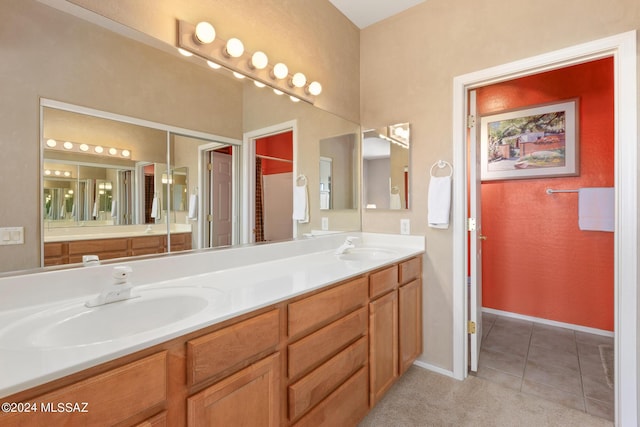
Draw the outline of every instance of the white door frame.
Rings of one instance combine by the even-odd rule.
[[[254,238],[253,229],[255,226],[255,182],[255,140],[261,138],[290,131],[292,132],[293,158],[293,183],[296,184],[297,170],[297,158],[298,148],[297,137],[298,133],[297,128],[297,120],[292,120],[244,133],[243,139],[243,177],[244,177],[242,189],[242,222],[241,243],[254,243]],[[297,222],[293,221],[293,238],[297,238]]]
[[[614,61],[614,103],[615,185],[616,213],[614,245],[614,279],[615,297],[614,301],[615,373],[615,419],[617,425],[637,425],[638,418],[637,301],[638,272],[636,263],[638,258],[637,153],[638,124],[637,119],[637,73],[636,30],[518,61],[455,77],[453,84],[453,158],[455,167],[453,205],[453,325],[454,331],[453,354],[453,377],[462,380],[467,376],[467,338],[466,329],[467,307],[467,252],[468,248],[466,227],[467,205],[467,170],[466,133],[467,91],[472,88],[577,64],[605,57],[612,57]]]

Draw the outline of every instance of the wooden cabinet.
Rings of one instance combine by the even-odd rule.
[[[162,253],[167,252],[168,240],[166,235],[153,235],[149,236],[143,236],[116,238],[98,239],[78,240],[59,242],[48,242],[44,244],[44,266],[48,266],[82,262],[82,255],[97,255],[101,260]],[[171,252],[188,250],[192,248],[191,244],[192,234],[188,233],[171,233]]]
[[[399,347],[400,376],[408,369],[415,360],[423,351],[422,314],[422,261],[421,257],[416,257],[400,264],[399,273],[398,305]]]
[[[167,398],[167,355],[165,351],[156,354],[77,382],[73,384],[39,396],[31,401],[35,410],[27,413],[7,413],[0,415],[0,425],[7,427],[46,425],[91,426],[113,425],[119,423],[123,423],[139,414],[162,407]]]
[[[370,403],[373,407],[393,384],[398,376],[398,298],[395,290],[369,303],[370,371]]]
[[[192,427],[235,426],[254,426],[275,427],[280,424],[280,417],[279,413],[280,403],[279,371],[280,363],[280,354],[276,353],[248,367],[192,396],[187,399],[187,426]]]

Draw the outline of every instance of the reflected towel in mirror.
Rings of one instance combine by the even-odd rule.
[[[113,218],[117,217],[117,202],[116,200],[112,200],[111,211],[111,217]]]
[[[390,195],[390,209],[395,209],[397,210],[402,208],[401,203],[401,198],[399,193],[393,193],[393,191]]]
[[[330,195],[328,191],[321,191],[320,194],[320,209],[330,209]]]
[[[293,198],[293,212],[292,219],[296,220],[300,223],[309,223],[308,203],[307,182],[306,177],[303,176],[299,176],[296,183],[294,187]]]
[[[192,194],[190,197],[189,201],[189,205],[188,218],[191,219],[197,219],[197,205],[198,203],[196,194]]]
[[[152,203],[151,216],[151,218],[158,219],[160,219],[160,215],[161,211],[160,202],[157,196],[154,196]]]

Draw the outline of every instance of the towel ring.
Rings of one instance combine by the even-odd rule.
[[[434,169],[436,166],[440,169],[442,169],[448,166],[450,169],[449,177],[451,177],[453,173],[453,169],[452,165],[448,162],[443,160],[439,160],[433,164],[430,170],[430,174],[433,178],[435,176],[434,173]]]
[[[302,183],[302,185],[307,185],[307,177],[304,175],[302,174],[298,176],[296,180],[296,185],[298,185],[301,181]]]

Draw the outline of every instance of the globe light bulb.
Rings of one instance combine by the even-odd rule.
[[[278,63],[274,65],[272,72],[272,76],[276,79],[283,79],[287,77],[288,73],[288,67],[283,63]]]
[[[203,21],[204,22],[199,22],[196,26],[194,37],[195,41],[200,44],[208,44],[212,43],[215,39],[216,33],[214,27],[210,23]]]
[[[235,38],[230,38],[226,44],[225,53],[228,57],[232,57],[236,58],[241,56],[244,52],[244,45],[239,39]]]

